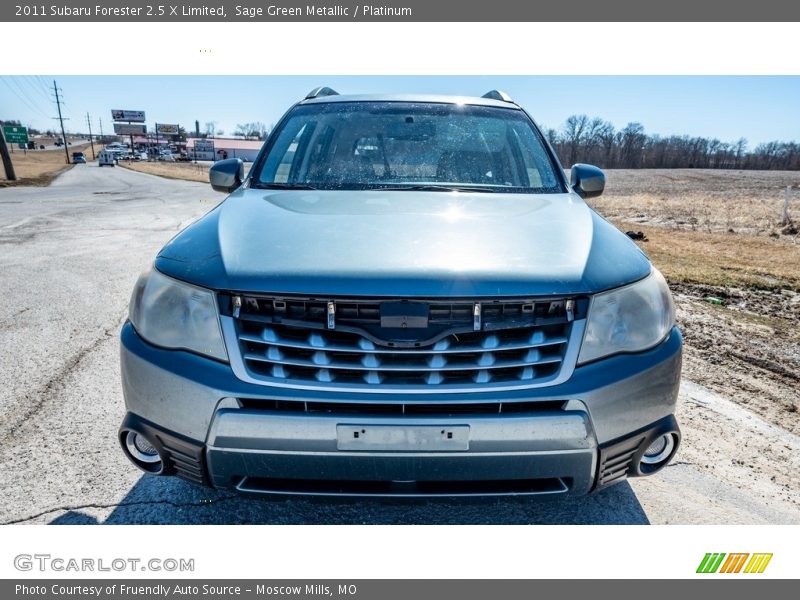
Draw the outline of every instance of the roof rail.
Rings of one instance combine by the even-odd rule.
[[[506,93],[502,91],[496,90],[491,90],[483,95],[482,98],[492,99],[505,102],[514,103],[510,96]]]
[[[305,99],[311,99],[325,96],[340,95],[336,91],[329,87],[323,86],[315,88],[309,92]]]

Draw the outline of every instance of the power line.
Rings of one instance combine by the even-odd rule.
[[[43,90],[36,79],[32,76],[23,76],[23,81],[33,90],[34,94],[43,99],[49,104],[50,100],[48,91]]]
[[[38,103],[35,98],[31,97],[29,93],[24,89],[17,78],[11,77],[10,79],[28,102],[30,107],[31,107],[42,114],[46,115],[46,111],[43,111]]]
[[[49,117],[40,109],[35,109],[18,91],[14,89],[9,82],[7,77],[1,77],[2,80],[8,88],[30,111],[34,112],[38,112],[42,114],[46,117]]]
[[[46,111],[42,110],[38,99],[34,95],[30,95],[26,92],[24,87],[20,83],[19,79],[15,79],[11,78],[17,86],[25,95],[25,97],[29,99],[34,107],[41,113],[46,114]],[[29,86],[31,85],[29,81],[23,78],[22,80]],[[33,88],[33,91],[38,93],[39,89]],[[49,101],[49,98],[46,99]]]
[[[33,76],[42,88],[48,100],[50,96],[49,85],[44,77],[40,75]]]
[[[45,112],[50,113],[52,106],[52,100],[48,89],[43,90],[38,80],[32,76],[28,76],[23,79],[33,92],[33,96],[38,100],[43,100],[44,104],[46,108]]]

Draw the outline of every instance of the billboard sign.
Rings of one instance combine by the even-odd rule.
[[[114,130],[115,134],[122,135],[145,135],[146,131],[145,124],[114,123]]]
[[[215,160],[215,154],[214,139],[194,139],[194,147],[192,155],[195,160]]]
[[[15,126],[3,126],[3,134],[7,143],[15,143],[26,144],[29,142],[27,128]]]
[[[176,124],[172,124],[156,123],[156,130],[159,135],[175,135],[179,134],[179,126]]]
[[[125,110],[112,110],[111,112],[113,121],[124,121],[145,123],[145,111]]]
[[[195,151],[200,152],[214,152],[214,140],[204,139],[195,139],[194,145]]]

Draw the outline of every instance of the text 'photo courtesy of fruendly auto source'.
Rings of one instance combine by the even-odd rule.
[[[212,524],[800,524],[800,77],[732,76],[317,76],[31,76],[2,76],[0,153],[0,524]]]

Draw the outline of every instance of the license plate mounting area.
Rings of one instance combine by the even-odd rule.
[[[337,449],[345,451],[410,452],[461,452],[469,450],[469,425],[377,425],[339,424],[337,428]]]

